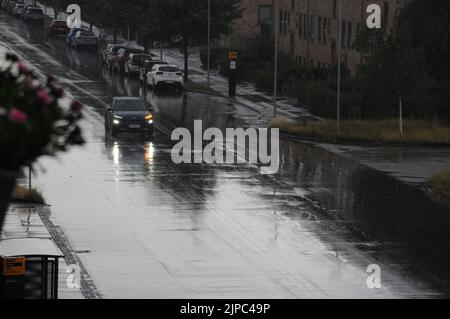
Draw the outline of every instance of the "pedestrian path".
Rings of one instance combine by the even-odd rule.
[[[242,82],[237,85],[237,92],[236,101],[251,108],[256,109],[263,114],[263,118],[270,119],[274,116],[274,97],[268,94],[257,90],[254,84],[247,82]],[[278,116],[293,120],[313,116],[293,98],[283,97],[277,98],[277,110]],[[207,85],[207,73],[200,59],[200,54],[198,49],[192,52],[189,58],[189,76],[190,80],[198,84]],[[228,79],[222,75],[216,70],[211,70],[210,79],[210,88],[224,96],[228,96]],[[179,49],[163,49],[163,59],[169,63],[178,65],[180,67],[184,65],[184,59],[183,55]],[[150,52],[158,57],[160,54],[159,50],[153,50]]]

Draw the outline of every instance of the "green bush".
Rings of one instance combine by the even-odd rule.
[[[258,90],[267,91],[273,90],[274,81],[273,74],[271,71],[262,69],[255,72],[254,77],[255,85]]]
[[[211,54],[210,58],[211,68],[215,68],[214,69],[218,68],[219,64],[220,64],[224,63],[222,62],[227,59],[227,55],[229,50],[224,48],[215,48],[211,49]],[[200,52],[200,58],[201,62],[206,69],[207,63],[207,53],[208,53],[207,49],[201,49]]]
[[[304,89],[304,100],[309,107],[311,112],[316,115],[322,117],[327,118],[331,118],[336,117],[336,91],[334,91],[322,81],[310,81],[305,84]]]

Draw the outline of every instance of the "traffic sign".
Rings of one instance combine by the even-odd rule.
[[[26,268],[25,265],[25,258],[23,257],[4,257],[3,260],[3,275],[6,276],[20,276],[25,275]]]
[[[229,60],[237,60],[238,58],[238,54],[239,53],[235,52],[231,51],[233,52],[229,52],[228,56],[229,58]]]

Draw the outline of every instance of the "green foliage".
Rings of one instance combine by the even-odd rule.
[[[450,141],[450,128],[443,126],[436,122],[419,120],[404,120],[404,133],[400,134],[398,119],[370,120],[346,120],[341,122],[340,133],[337,135],[337,125],[336,120],[298,122],[285,120],[280,118],[276,118],[271,122],[271,127],[275,128],[279,128],[281,132],[300,136],[306,138],[318,138],[324,141],[334,142],[341,141],[345,143],[349,143],[377,145],[421,145],[436,146],[449,145]]]
[[[450,123],[450,58],[450,41],[448,35],[450,31],[450,2],[446,0],[412,0],[407,2],[397,19],[394,32],[391,36],[385,37],[383,31],[366,29],[359,33],[355,46],[364,55],[365,63],[359,67],[357,74],[357,87],[362,118],[377,118],[390,117],[398,115],[399,98],[403,98],[405,115],[414,117],[431,118],[436,115]]]
[[[426,186],[428,188],[432,191],[433,194],[439,198],[444,199],[450,201],[450,170],[446,170],[432,177],[427,181]]]

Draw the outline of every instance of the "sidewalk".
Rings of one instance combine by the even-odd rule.
[[[246,82],[237,84],[237,94],[236,101],[251,108],[255,109],[262,113],[265,119],[272,119],[274,111],[274,101],[272,96],[257,90],[254,84]],[[277,113],[282,117],[293,120],[306,117],[314,117],[306,110],[299,105],[294,98],[280,97],[277,100]],[[189,77],[192,82],[206,86],[207,84],[207,72],[202,65],[199,52],[197,50],[189,56]],[[228,79],[217,72],[217,70],[211,70],[210,81],[210,88],[224,96],[228,96]],[[169,49],[163,49],[163,59],[169,63],[178,65],[181,68],[184,64],[184,60],[183,55],[179,49]],[[158,57],[160,54],[159,50],[153,50],[150,52]]]
[[[38,211],[39,207],[34,207],[27,205],[12,205],[6,216],[2,233],[0,235],[0,240],[28,238],[39,239],[47,239],[53,242],[53,239],[40,217]],[[58,291],[59,299],[85,299],[80,289],[69,289],[66,284],[69,275],[66,271],[68,266],[64,258],[60,258],[59,264]]]

